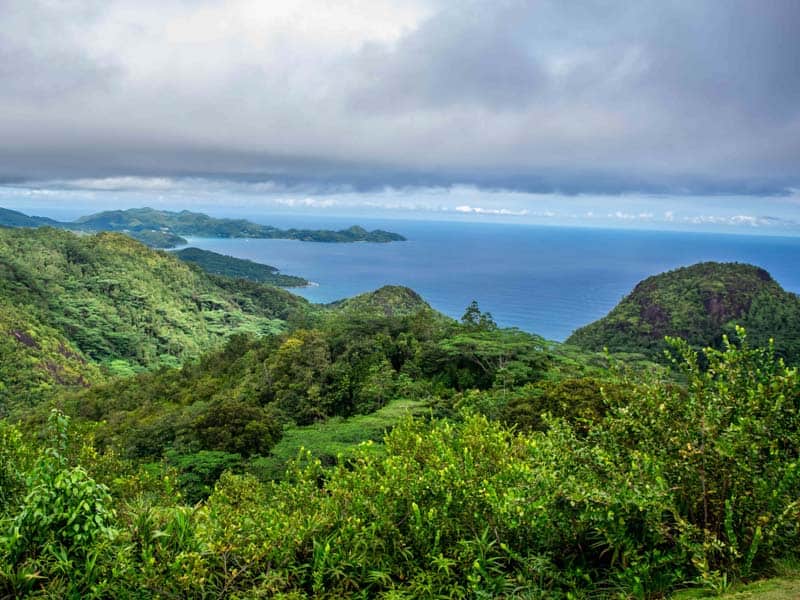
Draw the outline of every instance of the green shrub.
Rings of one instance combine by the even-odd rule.
[[[13,517],[5,522],[0,544],[4,565],[0,583],[0,589],[12,594],[22,594],[38,587],[62,590],[65,595],[75,596],[96,594],[102,590],[106,573],[110,568],[110,547],[118,532],[113,526],[115,516],[107,486],[96,483],[81,466],[68,466],[66,456],[68,418],[53,410],[50,421],[50,443],[29,475],[26,482],[27,493]]]

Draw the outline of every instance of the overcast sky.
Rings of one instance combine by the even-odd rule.
[[[219,201],[322,210],[339,208],[442,213],[502,218],[604,220],[664,225],[717,218],[723,225],[797,230],[800,213],[800,5],[797,0],[638,1],[299,0],[0,0],[0,201],[8,205],[74,197],[163,202],[216,192]]]

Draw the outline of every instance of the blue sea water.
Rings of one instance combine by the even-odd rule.
[[[285,273],[303,276],[318,285],[291,290],[314,302],[326,303],[391,284],[408,285],[419,293],[435,308],[457,319],[474,298],[483,310],[489,310],[501,326],[513,326],[555,340],[564,340],[573,330],[605,315],[641,279],[674,268],[702,261],[735,261],[755,264],[767,269],[785,289],[800,293],[800,238],[695,233],[571,228],[485,223],[316,218],[267,215],[247,215],[250,219],[283,227],[314,228],[341,228],[357,222],[368,228],[380,227],[403,234],[409,241],[389,244],[329,244],[281,240],[211,239],[191,238],[190,245],[272,265]]]

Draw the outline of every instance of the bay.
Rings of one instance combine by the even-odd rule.
[[[516,327],[555,340],[564,340],[573,330],[605,315],[637,282],[653,274],[702,261],[733,261],[755,264],[768,270],[785,289],[800,293],[800,238],[767,236],[554,227],[490,223],[387,220],[259,214],[246,216],[252,220],[282,227],[313,228],[341,228],[356,223],[371,229],[378,227],[400,233],[408,238],[406,242],[383,244],[332,244],[278,240],[190,238],[190,245],[275,266],[285,273],[303,276],[316,285],[291,290],[313,302],[326,303],[379,288],[384,285],[405,285],[417,291],[437,310],[458,319],[472,300],[477,300],[482,310],[489,310],[501,326]]]

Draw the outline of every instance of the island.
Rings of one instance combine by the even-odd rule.
[[[184,210],[178,212],[159,210],[146,207],[133,209],[106,211],[85,216],[71,222],[62,222],[42,217],[31,217],[21,212],[0,208],[0,226],[15,227],[31,227],[48,226],[75,231],[91,232],[108,231],[125,233],[152,247],[159,248],[172,248],[187,243],[183,236],[226,238],[292,239],[302,241],[333,243],[367,242],[382,243],[405,241],[405,237],[396,233],[378,229],[370,231],[356,225],[342,230],[282,229],[267,225],[262,225],[243,219],[215,218],[205,214]]]

